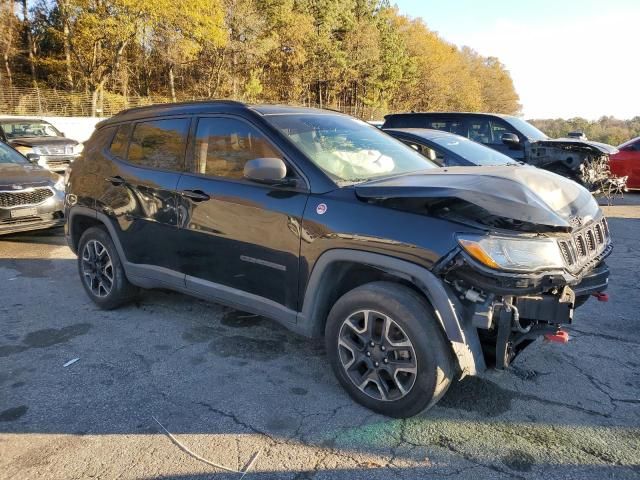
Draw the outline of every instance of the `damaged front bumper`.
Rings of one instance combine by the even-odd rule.
[[[603,259],[611,250],[610,243],[594,261],[598,261],[595,267],[590,266],[580,273],[564,271],[520,274],[493,271],[476,263],[462,251],[456,252],[445,268],[441,267],[440,273],[455,292],[465,309],[469,323],[477,330],[486,364],[505,369],[518,353],[540,336],[551,336],[556,337],[562,326],[572,324],[574,310],[587,296],[601,294],[608,286],[609,270]]]

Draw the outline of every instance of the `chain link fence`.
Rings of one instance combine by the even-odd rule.
[[[45,88],[9,87],[0,85],[0,115],[23,115],[46,116],[75,117],[92,116],[92,95],[88,93],[77,93]],[[99,117],[107,117],[112,116],[124,109],[161,103],[168,103],[172,101],[170,97],[158,96],[127,96],[107,92],[103,92],[98,98],[95,115]],[[322,107],[338,111],[368,120],[373,119],[381,119],[384,112],[372,107],[365,107],[322,105]],[[179,101],[206,100],[206,98],[184,97]],[[320,108],[319,104],[310,104],[304,106]]]
[[[17,87],[0,87],[0,114],[11,115],[28,115],[73,117],[92,116],[92,95],[88,93],[77,93],[53,89]],[[158,103],[166,103],[171,101],[170,97],[155,96],[151,97],[129,96],[104,92],[97,100],[95,116],[109,117],[124,109]]]

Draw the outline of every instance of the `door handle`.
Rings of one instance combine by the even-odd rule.
[[[121,186],[125,184],[127,182],[120,176],[111,176],[113,177],[108,177],[104,179],[112,184],[112,185],[117,186]]]
[[[199,202],[209,200],[210,196],[204,192],[200,190],[184,190],[179,193],[184,197],[188,198],[191,200],[195,202]]]

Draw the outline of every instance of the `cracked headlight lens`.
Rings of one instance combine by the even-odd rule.
[[[555,240],[547,238],[520,238],[493,236],[468,235],[458,235],[457,240],[466,253],[484,265],[493,269],[522,272],[529,272],[548,269],[560,269],[564,267],[564,261],[558,245]]]

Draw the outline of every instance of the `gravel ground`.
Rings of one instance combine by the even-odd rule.
[[[228,473],[189,456],[167,437],[153,416],[193,453],[234,470],[243,470],[257,452],[246,479],[462,478],[640,479],[640,259],[637,252],[640,235],[640,195],[635,194],[606,207],[616,247],[609,261],[612,271],[609,304],[591,300],[576,313],[570,343],[564,346],[537,341],[517,359],[511,369],[461,381],[432,411],[408,420],[393,420],[375,414],[353,403],[334,379],[320,343],[300,338],[268,320],[170,292],[146,291],[139,304],[109,312],[100,311],[87,299],[77,276],[75,260],[59,231],[16,235],[0,239],[0,327],[0,479],[45,479],[118,478],[239,479],[240,473]],[[74,358],[80,359],[66,368],[62,365]]]

